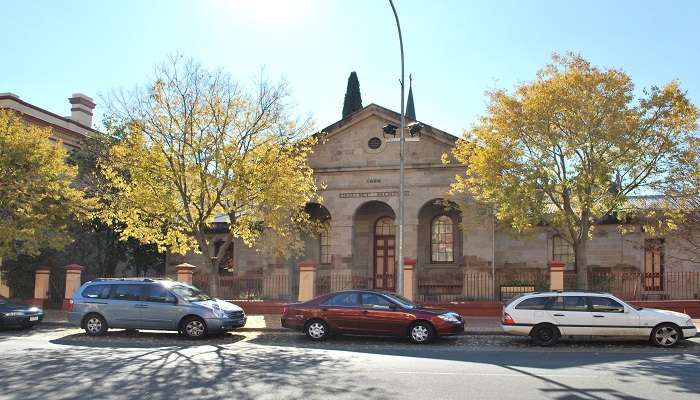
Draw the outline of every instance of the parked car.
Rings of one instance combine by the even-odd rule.
[[[647,338],[654,344],[661,347],[671,347],[676,345],[682,340],[696,335],[697,331],[692,320],[687,314],[671,311],[648,308],[638,308],[628,304],[611,294],[599,292],[567,291],[559,292],[527,293],[513,299],[503,307],[503,318],[501,327],[505,333],[514,335],[531,336],[534,343],[543,346],[550,346],[555,344],[561,336],[619,336]]]
[[[283,327],[302,331],[313,340],[323,340],[332,334],[348,334],[406,336],[415,343],[427,343],[439,336],[460,334],[464,332],[464,319],[456,313],[445,310],[420,306],[394,293],[371,290],[346,290],[317,297],[306,302],[290,304],[285,307],[281,321]]]
[[[70,322],[83,328],[89,336],[98,336],[104,334],[110,328],[114,328],[177,331],[189,338],[200,339],[211,333],[228,331],[245,326],[247,316],[241,308],[228,302],[212,298],[193,286],[169,280],[151,279],[98,279],[86,283],[79,288],[74,296],[72,309],[68,314]]]
[[[44,315],[43,310],[37,307],[24,305],[11,302],[6,298],[0,295],[0,328],[13,327],[30,328],[43,320]]]

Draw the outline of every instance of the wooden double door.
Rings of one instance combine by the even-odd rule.
[[[395,228],[393,219],[388,217],[382,217],[375,223],[374,246],[374,288],[384,290],[391,291],[395,291],[395,281],[394,276],[396,260],[396,248]]]

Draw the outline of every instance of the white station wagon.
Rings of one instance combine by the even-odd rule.
[[[647,338],[655,345],[663,347],[672,347],[682,340],[697,335],[697,330],[688,314],[671,311],[647,308],[636,308],[608,293],[596,292],[572,291],[570,292],[547,292],[523,294],[509,301],[503,308],[502,328],[505,333],[514,335],[531,336],[534,343],[543,346],[550,346],[555,344],[561,336],[621,336]]]

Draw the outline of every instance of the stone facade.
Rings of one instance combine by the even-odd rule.
[[[382,133],[382,127],[389,123],[399,125],[399,115],[378,105],[372,104],[326,128],[319,134],[319,143],[309,160],[321,189],[319,205],[329,219],[328,256],[324,263],[319,238],[307,237],[305,255],[282,260],[265,252],[264,244],[252,249],[235,240],[233,259],[237,274],[265,274],[287,268],[291,277],[298,276],[297,264],[301,260],[312,260],[320,264],[316,272],[320,277],[325,272],[339,276],[352,273],[378,274],[386,271],[376,265],[388,242],[381,242],[376,225],[382,218],[396,219],[398,214],[399,160],[399,143],[388,142]],[[496,270],[547,270],[548,262],[553,259],[553,233],[544,227],[530,236],[516,238],[494,228],[493,218],[467,202],[458,207],[445,202],[450,185],[456,174],[463,172],[464,166],[454,162],[445,166],[441,160],[444,154],[450,156],[457,137],[425,124],[420,141],[406,143],[405,182],[405,233],[404,256],[416,260],[415,276],[453,271],[476,272],[490,272],[494,261]],[[597,228],[588,248],[590,267],[624,271],[633,270],[644,271],[645,260],[644,235],[638,231],[622,235],[616,225],[602,225]],[[432,252],[431,228],[435,219],[444,215],[453,228],[452,258],[448,261],[435,261]],[[688,262],[673,262],[674,241],[671,236],[666,242],[666,270],[688,271],[696,268]],[[174,265],[185,262],[201,266],[201,255],[190,254],[186,256],[169,256],[168,271],[172,274]],[[392,252],[395,262],[396,248]]]

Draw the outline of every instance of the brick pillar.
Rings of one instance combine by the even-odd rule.
[[[550,270],[550,290],[555,291],[564,289],[564,268],[565,264],[562,262],[553,260],[548,263],[548,266]]]
[[[177,278],[177,282],[181,282],[192,285],[193,270],[198,267],[187,263],[183,263],[175,266]]]
[[[49,296],[49,285],[50,269],[47,267],[41,267],[35,271],[35,277],[34,298],[31,304],[42,307],[46,305],[45,304]]]
[[[68,310],[72,309],[71,300],[73,297],[74,292],[81,286],[81,273],[84,267],[77,264],[70,264],[64,267],[66,271],[65,286],[65,292],[62,309],[64,310]]]
[[[302,261],[298,264],[299,270],[299,288],[298,301],[306,301],[315,297],[315,287],[317,262],[311,259]]]
[[[403,296],[410,300],[414,300],[414,271],[416,260],[409,257],[404,257],[404,267],[403,281],[404,291]]]

